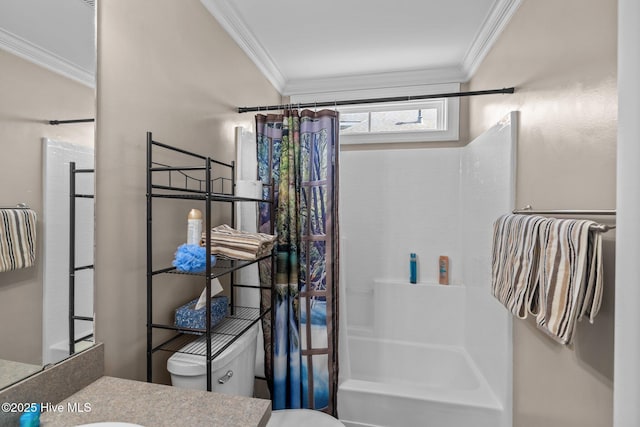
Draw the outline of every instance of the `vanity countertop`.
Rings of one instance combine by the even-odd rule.
[[[221,394],[197,390],[188,390],[169,386],[109,377],[102,377],[57,405],[52,405],[41,416],[41,427],[61,427],[109,421],[127,422],[149,427],[203,425],[221,427],[265,427],[271,412],[271,402],[267,400]]]

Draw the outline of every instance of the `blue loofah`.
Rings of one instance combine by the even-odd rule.
[[[175,258],[172,264],[175,267],[180,271],[194,273],[200,273],[205,271],[206,267],[206,260],[207,252],[206,248],[196,245],[184,244],[179,246],[175,254]],[[215,262],[215,256],[211,255],[212,266]]]

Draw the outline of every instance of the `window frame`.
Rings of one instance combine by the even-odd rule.
[[[340,134],[340,145],[390,143],[408,143],[454,141],[459,140],[460,100],[456,97],[449,98],[437,98],[402,102],[337,106],[337,111],[342,112],[393,111],[394,106],[427,104],[441,101],[444,105],[443,110],[444,130],[433,130],[372,132],[353,134]],[[363,99],[405,96],[417,96],[430,94],[460,92],[460,83],[451,83],[449,84],[412,86],[333,92],[328,92],[309,94],[297,94],[290,97],[291,103],[308,103],[326,101],[340,101],[354,99]]]
[[[436,109],[437,113],[437,129],[403,130],[400,128],[396,131],[372,131],[352,133],[340,133],[340,141],[347,144],[368,143],[403,142],[438,141],[449,140],[444,138],[455,136],[457,140],[457,135],[449,135],[448,128],[452,125],[448,119],[450,115],[448,105],[450,99],[442,98],[433,99],[388,103],[368,104],[360,104],[348,106],[338,106],[337,108],[340,113],[369,113],[369,128],[371,128],[371,113],[391,111],[429,109]]]

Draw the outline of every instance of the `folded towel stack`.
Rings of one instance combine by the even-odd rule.
[[[36,246],[36,227],[37,217],[35,211],[28,209],[0,209],[0,272],[9,271],[33,266],[35,262]]]
[[[506,215],[499,218],[494,225],[492,276],[492,294],[515,315],[525,319],[529,313],[536,317],[537,326],[554,339],[563,344],[571,344],[576,322],[587,314],[592,323],[601,305],[603,283],[602,266],[602,240],[600,232],[589,230],[595,222],[585,220],[559,219],[520,215]]]
[[[222,255],[231,258],[247,260],[253,260],[269,254],[272,250],[276,240],[276,236],[263,233],[253,233],[236,230],[225,224],[211,229],[211,240],[209,246],[212,254]],[[206,233],[203,233],[200,244],[206,247]]]

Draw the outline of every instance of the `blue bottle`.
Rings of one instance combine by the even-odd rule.
[[[40,404],[36,404],[34,403],[22,414],[19,420],[20,424],[19,423],[20,427],[40,427],[40,416],[41,408]]]
[[[411,253],[410,256],[410,283],[415,284],[417,283],[417,258],[415,253]]]

